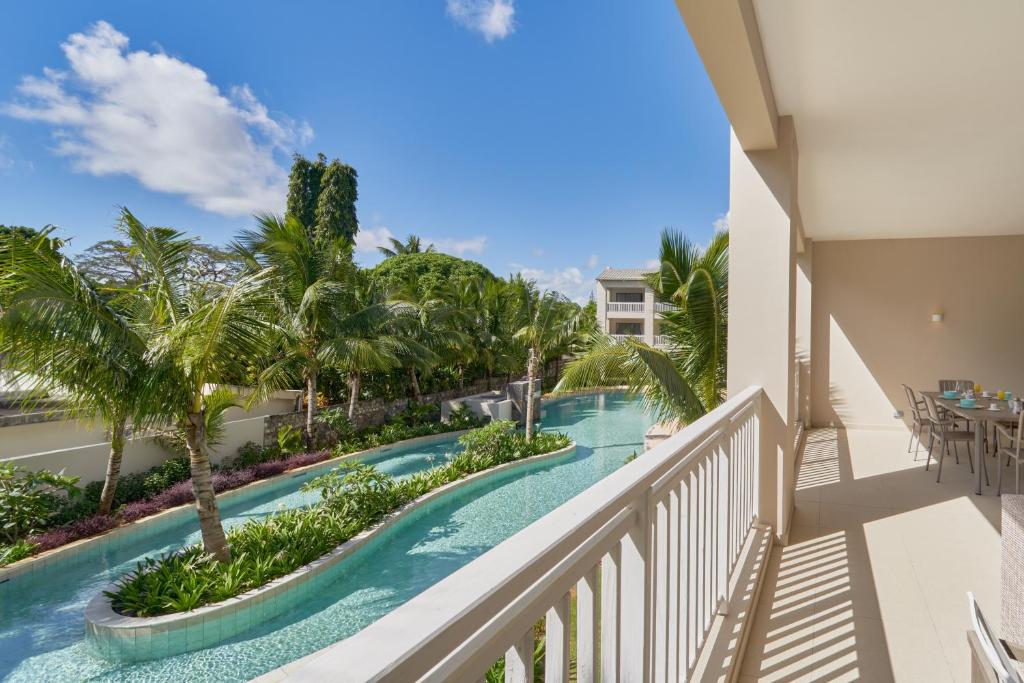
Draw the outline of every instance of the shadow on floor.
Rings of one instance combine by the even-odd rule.
[[[894,431],[815,429],[808,432],[797,475],[796,507],[788,544],[773,550],[743,660],[739,681],[967,681],[967,650],[963,632],[967,629],[966,590],[975,590],[988,614],[998,615],[999,504],[992,487],[982,496],[973,496],[973,478],[963,456],[959,466],[947,458],[942,483],[935,483],[935,467],[925,473],[923,456],[916,463],[906,449],[906,433]],[[988,458],[989,473],[995,473],[995,459]]]

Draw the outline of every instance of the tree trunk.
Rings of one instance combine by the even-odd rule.
[[[420,403],[422,399],[422,395],[418,381],[416,370],[413,366],[409,368],[409,373],[413,394],[414,400],[418,403]]]
[[[349,372],[350,398],[348,412],[348,417],[349,421],[355,424],[355,412],[358,400],[360,385],[360,374],[357,372]]]
[[[307,449],[311,451],[315,449],[315,444],[314,431],[315,425],[314,421],[317,409],[317,379],[316,374],[311,374],[307,379],[307,400],[306,423],[306,441]]]
[[[460,392],[464,391],[464,374],[465,370],[464,366],[460,364],[458,367],[459,383],[459,388]]]
[[[485,374],[486,382],[486,391],[491,391],[492,387],[492,371],[490,368],[486,368]]]
[[[230,551],[220,517],[212,480],[211,466],[207,447],[205,421],[203,413],[188,413],[186,428],[186,441],[190,457],[192,484],[199,521],[204,550],[220,562],[229,562],[231,558]]]
[[[534,425],[534,394],[535,372],[535,354],[532,347],[529,352],[527,367],[526,425],[526,440],[529,441],[533,439]]]
[[[111,426],[111,438],[107,469],[98,509],[99,514],[108,515],[111,511],[119,478],[125,442],[126,418],[119,418],[114,420]]]

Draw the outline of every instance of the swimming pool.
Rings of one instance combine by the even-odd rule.
[[[208,649],[148,662],[118,665],[95,657],[83,642],[82,610],[94,594],[144,556],[163,552],[198,537],[193,520],[134,544],[131,538],[86,561],[64,566],[60,564],[17,578],[0,588],[0,673],[12,680],[177,680],[244,681],[351,635],[621,466],[626,457],[641,447],[643,434],[651,422],[635,401],[611,393],[546,402],[542,417],[544,428],[567,432],[578,444],[576,454],[560,462],[498,474],[476,487],[454,492],[388,529],[347,560],[335,579],[315,598],[295,605],[292,610],[234,639]],[[310,473],[252,498],[229,501],[222,510],[227,523],[235,523],[279,509],[312,503],[316,496],[296,491]],[[441,442],[407,452],[398,449],[372,458],[381,469],[399,476],[432,466],[452,450],[452,442]]]

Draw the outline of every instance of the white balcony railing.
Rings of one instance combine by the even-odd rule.
[[[635,339],[639,339],[642,335],[624,334],[611,334],[609,335],[614,341],[621,342],[631,338]]]
[[[655,347],[665,348],[670,346],[670,338],[666,335],[654,335],[654,339],[653,339]]]
[[[678,307],[674,304],[666,302],[655,302],[655,311],[660,312],[673,311],[678,310]]]
[[[545,681],[563,682],[569,679],[571,601],[576,600],[576,675],[578,681],[617,681],[673,681],[686,679],[706,647],[716,614],[727,614],[729,582],[746,543],[753,540],[759,500],[759,433],[763,390],[751,387],[358,633],[298,665],[288,677],[293,680],[394,681],[479,681],[495,661],[505,656],[505,681],[533,682],[534,625],[542,618],[546,623]],[[733,637],[726,629],[714,630],[725,638]]]
[[[610,312],[633,312],[640,313],[644,312],[644,302],[609,302],[606,309]]]

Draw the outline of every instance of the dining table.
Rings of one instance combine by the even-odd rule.
[[[933,398],[938,406],[963,419],[974,422],[974,453],[979,454],[978,465],[975,469],[975,494],[982,495],[982,476],[984,451],[984,440],[988,430],[989,423],[1016,423],[1020,416],[1012,412],[1008,400],[1001,400],[994,396],[975,395],[975,407],[969,408],[960,405],[961,397],[953,398],[946,398],[942,392],[934,391],[921,392],[927,394]]]

